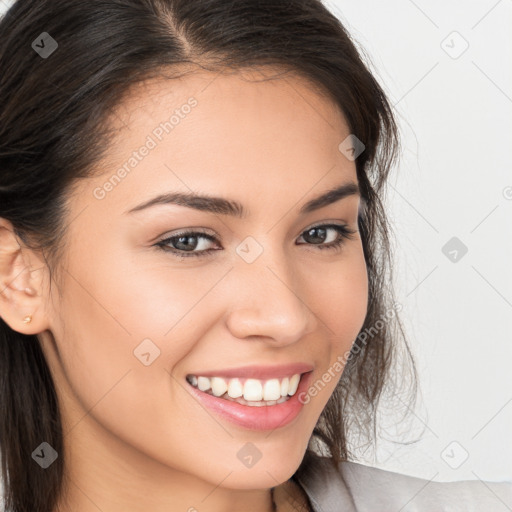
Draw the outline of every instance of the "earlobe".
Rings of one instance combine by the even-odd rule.
[[[36,316],[36,312],[41,304],[41,294],[34,285],[40,286],[40,281],[32,276],[34,263],[36,258],[29,249],[21,246],[9,221],[0,217],[0,316],[13,330],[26,334],[34,334],[44,331],[47,327],[43,325],[46,319]]]
[[[26,287],[24,291],[29,295],[33,295],[32,296],[36,294],[35,290],[29,287]],[[31,322],[32,320],[32,316],[30,313],[29,315],[25,316],[23,320],[23,323],[26,324]]]

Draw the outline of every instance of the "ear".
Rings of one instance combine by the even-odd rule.
[[[44,291],[42,286],[43,278],[48,266],[34,252],[19,242],[11,223],[4,218],[0,218],[0,316],[13,330],[27,335],[36,334],[44,331],[49,328],[44,309]],[[27,315],[32,315],[32,320],[27,323],[22,322]]]

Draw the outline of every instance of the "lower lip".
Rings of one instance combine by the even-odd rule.
[[[227,420],[247,429],[262,431],[267,430],[273,430],[287,425],[293,421],[301,411],[304,405],[298,400],[302,392],[306,392],[308,387],[312,372],[311,371],[302,375],[296,393],[285,402],[278,404],[260,407],[243,405],[211,395],[198,389],[187,383],[193,394],[198,397],[205,406]]]

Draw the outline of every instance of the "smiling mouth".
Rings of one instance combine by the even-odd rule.
[[[279,379],[268,379],[236,378],[208,377],[192,375],[187,375],[186,379],[189,384],[195,388],[207,394],[226,400],[235,402],[243,405],[260,407],[263,406],[270,406],[283,403],[289,400],[296,392],[303,374],[298,373]]]

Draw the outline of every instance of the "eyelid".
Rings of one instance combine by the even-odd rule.
[[[208,231],[204,228],[189,227],[180,229],[176,232],[172,231],[158,238],[156,244],[171,238],[179,237],[181,235],[189,234],[193,233],[200,234],[212,241],[216,241],[218,237],[216,234],[212,234],[208,229]],[[350,231],[350,223],[343,221],[331,219],[333,220],[325,220],[319,221],[301,230],[298,235],[299,236],[308,231],[317,227],[327,226],[332,224],[343,227]]]
[[[177,237],[181,235],[193,233],[198,233],[207,237],[215,237],[216,239],[216,234],[213,234],[209,231],[207,231],[203,228],[190,227],[186,228],[182,228],[176,231],[172,231],[158,238],[162,240],[169,238]]]
[[[329,225],[345,226],[348,228],[350,227],[350,223],[346,221],[338,219],[326,219],[328,220],[324,220],[314,223],[310,226],[303,229],[300,234],[304,233],[304,232],[314,228],[317,227]]]

